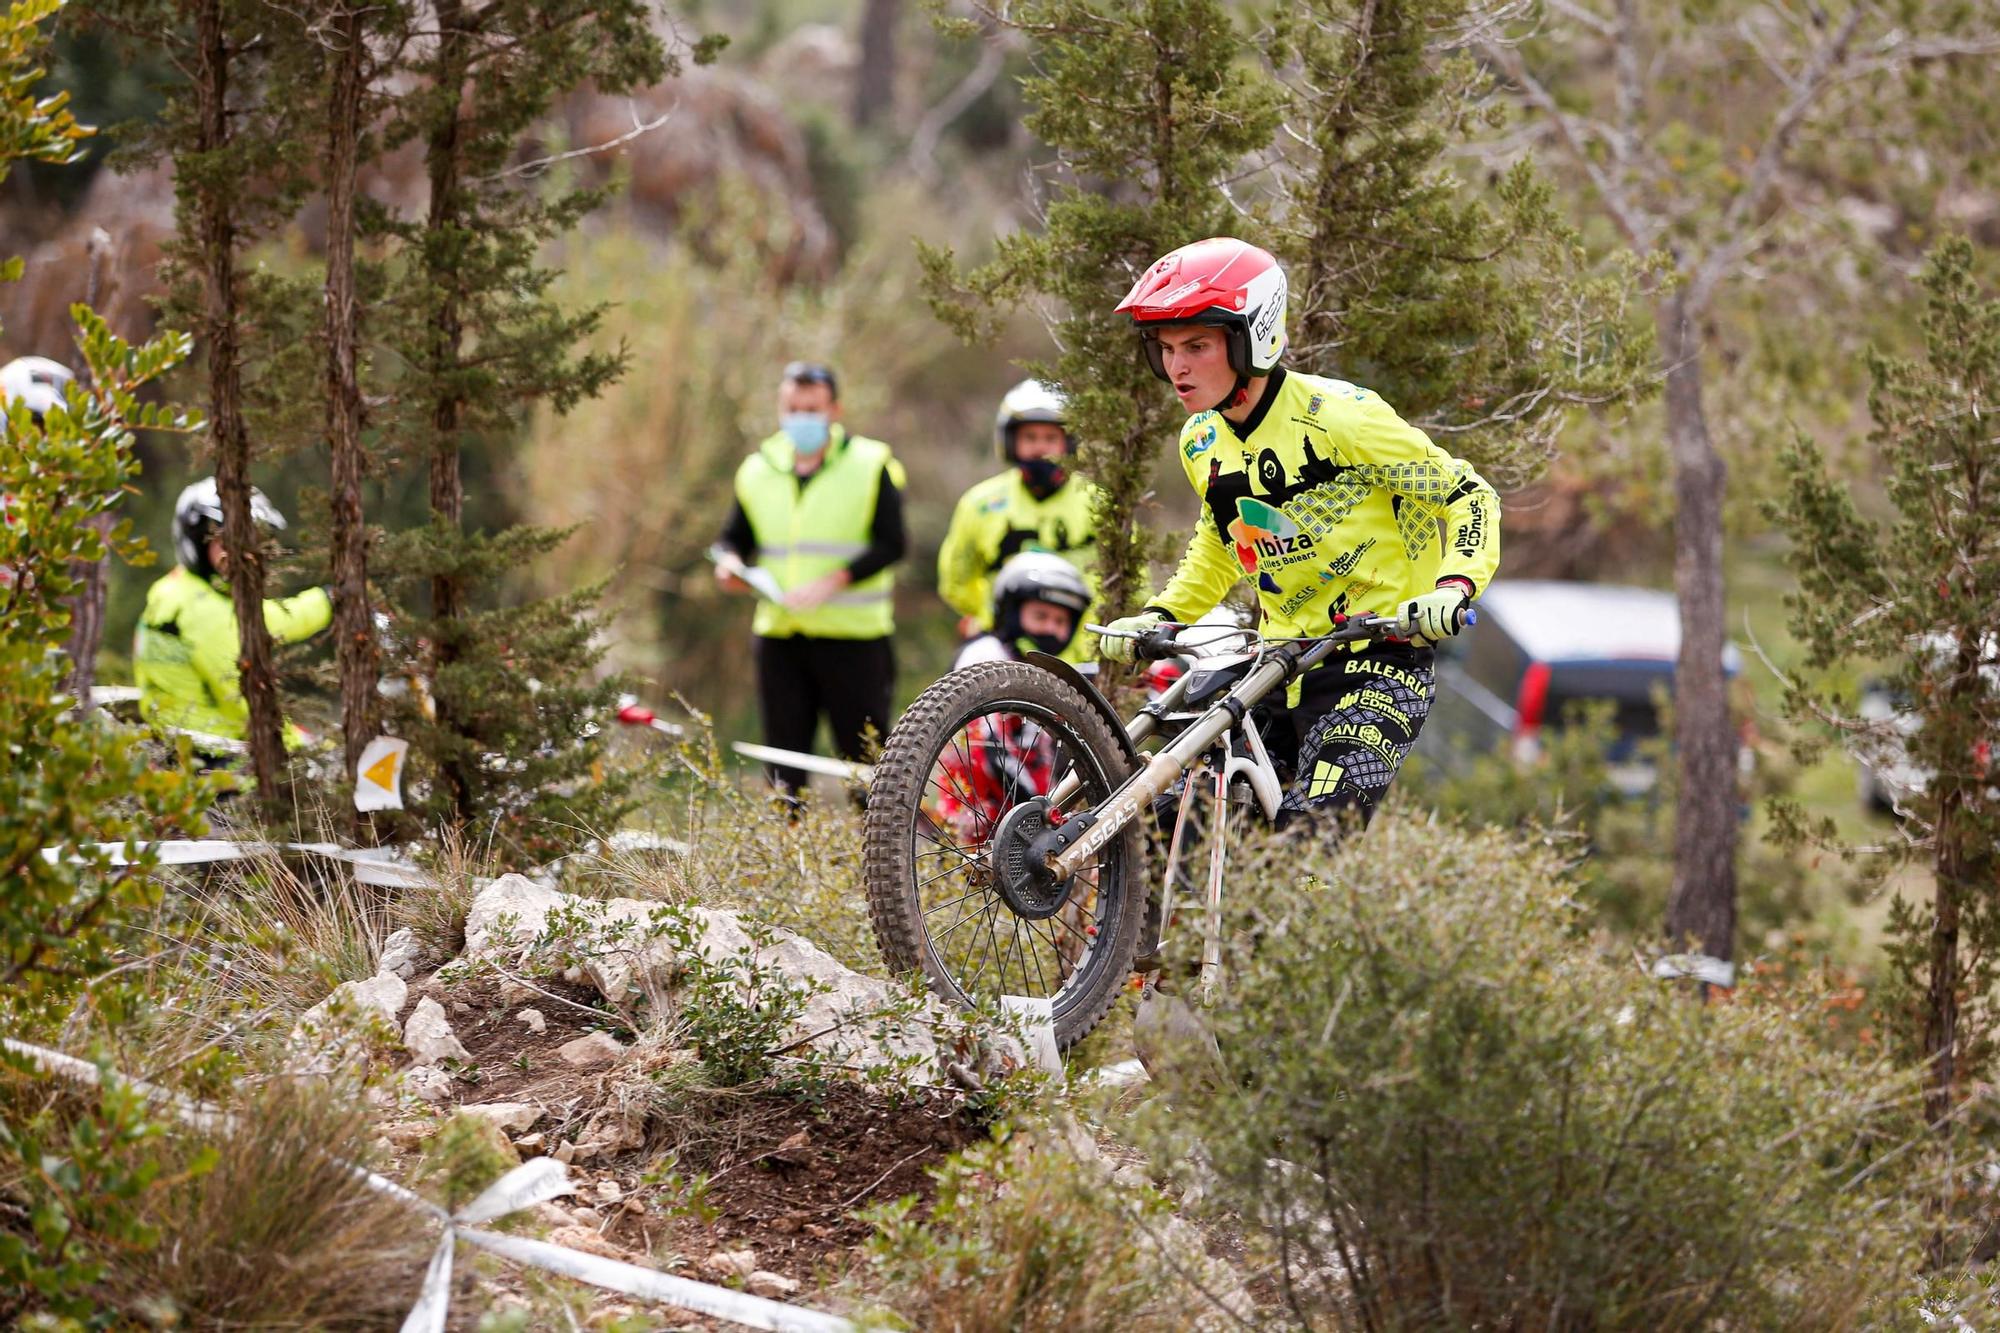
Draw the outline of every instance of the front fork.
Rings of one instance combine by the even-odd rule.
[[[1220,951],[1223,926],[1222,901],[1228,814],[1228,783],[1233,766],[1229,750],[1223,746],[1208,758],[1206,766],[1214,782],[1210,785],[1213,814],[1210,827],[1209,872],[1204,890],[1205,928],[1199,979],[1202,1005],[1209,1003],[1220,981]],[[1173,915],[1173,899],[1187,828],[1197,792],[1203,785],[1192,772],[1183,787],[1170,840],[1161,897],[1159,937],[1150,951],[1157,957],[1163,951]]]

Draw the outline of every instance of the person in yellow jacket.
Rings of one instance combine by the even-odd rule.
[[[1150,266],[1117,309],[1132,316],[1154,374],[1168,381],[1190,414],[1178,441],[1179,461],[1203,505],[1176,575],[1141,611],[1106,628],[1143,632],[1165,621],[1194,622],[1243,579],[1255,583],[1267,637],[1325,635],[1340,615],[1376,614],[1397,620],[1402,638],[1337,655],[1295,682],[1287,700],[1298,743],[1295,776],[1281,806],[1286,815],[1354,808],[1366,819],[1386,793],[1428,715],[1434,689],[1433,645],[1459,631],[1463,612],[1490,582],[1498,566],[1500,506],[1495,492],[1467,463],[1446,453],[1366,387],[1284,369],[1286,276],[1270,253],[1235,238],[1213,238],[1178,249]],[[1099,651],[1107,660],[1130,658],[1133,639],[1105,637]]]
[[[760,594],[753,621],[754,657],[764,742],[774,747],[810,754],[823,715],[832,729],[835,747],[843,758],[862,762],[870,733],[879,739],[888,733],[894,675],[893,566],[907,551],[902,499],[905,474],[886,443],[849,433],[842,423],[837,379],[830,367],[794,361],[782,373],[778,402],[780,426],[736,471],[734,505],[718,545],[771,577],[777,597]],[[804,772],[774,765],[770,779],[790,795],[804,787]],[[752,587],[720,565],[716,577],[730,591],[750,593]]]
[[[960,638],[972,640],[993,629],[994,578],[1009,559],[1026,550],[1056,553],[1083,572],[1094,596],[1094,510],[1101,492],[1094,484],[1071,475],[1066,464],[1074,451],[1063,397],[1054,387],[1032,379],[1017,384],[1003,398],[995,418],[994,447],[1009,469],[972,486],[959,500],[938,557],[939,594],[959,615]],[[1077,634],[1061,655],[1074,663],[1091,659],[1094,641]]]
[[[141,711],[155,725],[236,742],[248,736],[248,706],[239,687],[240,638],[233,600],[227,583],[228,553],[221,540],[222,507],[213,477],[189,485],[178,498],[174,520],[177,567],[152,585],[135,632],[133,658]],[[265,624],[275,641],[286,643],[301,641],[329,628],[333,610],[328,590],[316,587],[289,598],[264,601]],[[286,520],[259,490],[252,489],[253,517],[262,528],[283,530]],[[288,746],[300,743],[305,735],[288,723],[285,734]]]

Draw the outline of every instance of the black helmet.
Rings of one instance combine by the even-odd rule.
[[[994,584],[994,622],[996,635],[1007,645],[1031,641],[1038,650],[1054,655],[1066,650],[1093,598],[1087,584],[1075,567],[1058,554],[1030,550],[1014,556],[1002,568]],[[1021,612],[1025,602],[1041,601],[1069,610],[1072,614],[1071,630],[1066,636],[1028,635],[1021,626]]]

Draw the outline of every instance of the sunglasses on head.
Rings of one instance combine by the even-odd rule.
[[[834,397],[838,396],[837,381],[833,371],[825,364],[803,361],[795,361],[786,365],[782,374],[782,381],[791,383],[826,386]]]

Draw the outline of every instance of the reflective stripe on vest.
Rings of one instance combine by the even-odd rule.
[[[774,434],[737,470],[736,493],[758,544],[757,562],[788,592],[847,566],[868,549],[881,480],[892,458],[887,444],[863,437],[849,436],[837,425],[824,462],[803,484],[793,471],[794,452],[788,436]],[[893,632],[892,574],[886,570],[834,595],[810,612],[796,613],[760,599],[755,612],[753,632],[766,637],[805,636],[850,639],[878,638]]]

